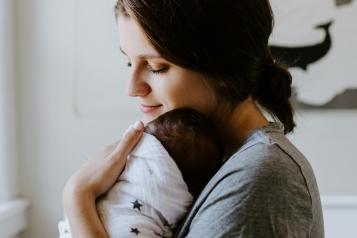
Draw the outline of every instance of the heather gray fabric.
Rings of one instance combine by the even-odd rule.
[[[320,238],[324,237],[323,219],[319,192],[311,166],[305,158],[289,141],[283,134],[283,126],[279,123],[270,123],[270,124],[253,132],[246,140],[240,148],[222,167],[206,186],[196,201],[191,210],[176,232],[176,237],[188,237],[192,238],[205,237],[214,237],[267,238],[276,237],[288,238],[292,237],[303,238]]]

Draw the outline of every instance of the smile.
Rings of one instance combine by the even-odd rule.
[[[144,113],[151,113],[153,112],[162,106],[163,105],[143,105],[142,103],[141,107],[141,111]]]

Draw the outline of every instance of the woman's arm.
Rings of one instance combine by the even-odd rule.
[[[79,237],[88,238],[109,238],[100,220],[96,211],[95,199],[91,198],[89,194],[87,196],[83,193],[77,193],[73,192],[64,199],[64,204],[65,212],[67,216],[71,229],[71,234],[73,238],[81,238]]]
[[[99,151],[89,158],[86,162],[68,181],[65,186],[63,194],[63,203],[64,209],[69,221],[72,237],[79,238],[107,238],[108,236],[97,214],[95,202],[97,198],[108,190],[115,182],[125,165],[127,156],[137,143],[142,135],[143,131],[143,124],[138,122],[133,126],[129,127],[122,137],[120,141],[104,148],[103,150]]]

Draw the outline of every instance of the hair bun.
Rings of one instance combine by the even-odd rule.
[[[269,55],[262,60],[262,69],[261,73],[257,76],[257,83],[255,92],[253,95],[256,100],[265,108],[269,111],[274,113],[277,118],[285,125],[285,133],[292,131],[295,126],[293,118],[293,112],[292,107],[290,103],[290,99],[292,91],[291,87],[292,81],[292,77],[289,71],[275,61],[271,54],[267,54]]]

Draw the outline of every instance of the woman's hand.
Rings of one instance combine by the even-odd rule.
[[[143,126],[142,122],[138,122],[134,125],[129,127],[122,137],[120,141],[112,144],[97,152],[88,159],[80,169],[71,176],[65,186],[63,194],[63,201],[64,209],[71,227],[72,237],[108,237],[97,215],[95,204],[95,200],[104,193],[113,185],[124,168],[127,157],[142,136],[143,130]]]

